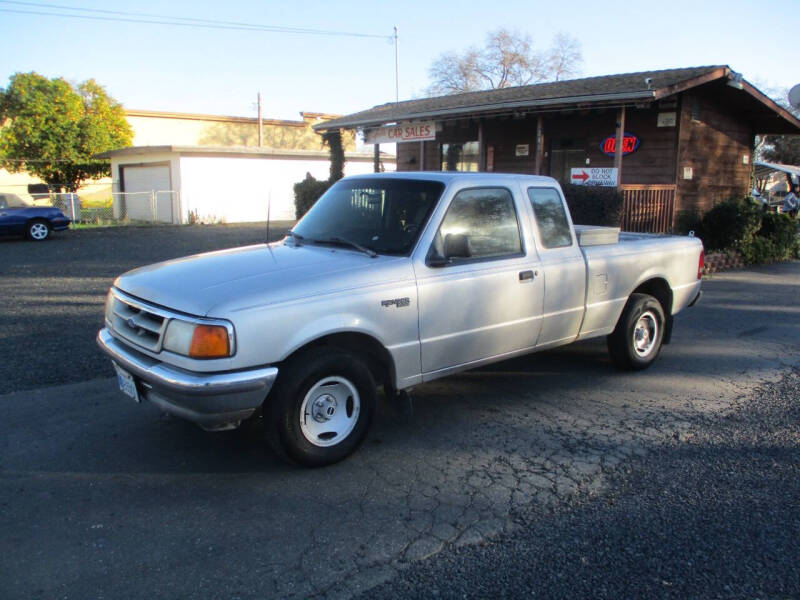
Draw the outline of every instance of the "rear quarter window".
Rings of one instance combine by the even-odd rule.
[[[539,240],[543,247],[548,249],[555,248],[567,247],[572,245],[572,238],[569,223],[561,197],[554,188],[528,188],[528,195],[534,211]]]

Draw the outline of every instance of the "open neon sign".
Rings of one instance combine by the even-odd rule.
[[[622,148],[622,154],[625,155],[629,154],[637,150],[640,144],[640,139],[636,135],[626,132],[623,137]],[[612,135],[603,140],[600,146],[601,151],[608,156],[614,156],[616,149],[616,136]]]

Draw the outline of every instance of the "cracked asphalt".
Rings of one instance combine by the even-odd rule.
[[[583,574],[548,550],[580,548],[580,537],[562,523],[572,518],[589,532],[596,514],[581,507],[623,496],[631,509],[653,500],[631,481],[649,485],[648,465],[667,471],[668,462],[683,442],[714,428],[718,420],[753,414],[743,411],[772,386],[781,385],[800,363],[800,263],[794,262],[719,275],[704,283],[704,299],[677,317],[674,338],[650,370],[631,374],[613,370],[602,341],[587,342],[494,365],[415,388],[413,416],[384,403],[364,447],[349,460],[322,470],[300,470],[283,465],[267,451],[256,433],[207,434],[189,424],[162,416],[153,406],[132,404],[116,391],[114,379],[104,378],[31,388],[29,373],[0,402],[0,588],[8,598],[316,598],[415,596],[484,597],[494,595],[559,596],[557,586],[534,588],[535,584]],[[541,579],[518,578],[502,587],[520,539],[526,539],[525,551],[540,556]],[[21,275],[32,269],[23,265],[0,284],[36,304]],[[674,596],[737,596],[719,587],[675,587]],[[797,571],[785,566],[774,576],[784,583],[787,597],[798,596]],[[70,360],[94,365],[94,350],[75,342]],[[623,572],[646,568],[647,555],[627,554]],[[788,414],[788,444],[797,444],[797,411]],[[676,469],[670,472],[677,481],[697,479],[696,471]],[[608,534],[609,557],[620,551],[621,537]],[[797,469],[785,471],[789,485],[797,486]],[[603,531],[625,531],[610,520]],[[488,587],[464,587],[482,577]],[[646,595],[647,588],[633,588],[626,595]],[[79,283],[56,283],[80,293]],[[98,318],[87,309],[81,320]],[[65,267],[63,277],[80,278]],[[149,247],[140,235],[135,247]],[[767,475],[770,463],[756,465]],[[775,515],[784,506],[776,498]]]

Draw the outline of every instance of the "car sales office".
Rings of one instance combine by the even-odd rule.
[[[605,76],[389,103],[316,125],[315,130],[360,129],[378,153],[380,143],[397,143],[397,170],[464,170],[549,175],[567,184],[618,186],[624,198],[622,227],[628,230],[662,232],[671,230],[680,211],[704,212],[723,199],[748,194],[752,184],[753,153],[755,134],[800,134],[800,121],[726,66],[708,66]]]

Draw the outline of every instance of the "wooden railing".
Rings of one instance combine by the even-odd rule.
[[[623,196],[623,202],[621,220],[622,231],[660,233],[671,232],[673,221],[676,185],[641,185],[629,184],[620,186],[620,191]]]

